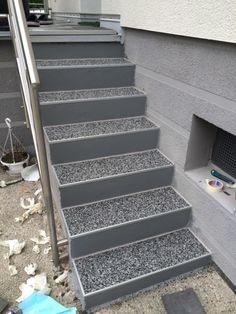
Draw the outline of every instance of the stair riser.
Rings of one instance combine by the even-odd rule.
[[[37,59],[62,59],[69,58],[67,59],[80,58],[119,58],[124,56],[123,47],[120,43],[95,43],[97,42],[89,43],[34,43],[33,46],[35,57]]]
[[[42,69],[43,68],[39,69],[40,85],[40,91],[51,91],[68,90],[83,89],[104,88],[117,87],[130,86],[134,85],[134,73],[135,65],[125,65],[119,66],[115,66],[79,67]]]
[[[51,162],[52,164],[65,163],[108,156],[134,152],[150,149],[156,148],[158,140],[159,129],[155,129],[153,130],[141,131],[133,133],[127,134],[123,134],[100,137],[96,137],[72,141],[49,144],[50,148]]]
[[[70,238],[70,251],[72,258],[80,257],[101,251],[109,249],[113,247],[124,245],[132,242],[169,232],[186,227],[190,217],[191,207],[171,212],[166,214],[153,216],[145,219],[142,219],[125,224],[118,225],[111,228],[89,233],[79,236]]]
[[[55,175],[55,172],[52,166],[50,166],[49,167],[50,185],[51,185],[52,197],[55,205],[57,209],[61,212],[61,198],[60,191],[58,188],[58,181]],[[45,142],[46,146],[47,159],[49,162],[50,165],[50,154],[49,149],[47,146],[47,142]]]
[[[57,103],[44,105],[41,106],[41,113],[43,124],[44,126],[51,125],[56,125],[74,123],[93,121],[99,120],[114,119],[136,116],[144,115],[146,106],[146,96],[132,96],[134,97],[111,98],[97,100],[97,99],[85,101]]]
[[[66,43],[71,42],[69,43],[88,42],[92,42],[90,43],[97,42],[113,42],[120,43],[121,37],[120,35],[116,34],[101,34],[103,35],[97,34],[91,35],[85,34],[81,35],[75,34],[67,34],[69,33],[57,35],[55,33],[47,34],[47,36],[41,32],[41,34],[36,34],[38,35],[31,36],[31,42],[34,43],[58,43],[58,42],[62,43]]]
[[[103,180],[91,181],[84,183],[69,185],[64,185],[59,187],[61,195],[61,207],[68,207],[83,204],[114,197],[137,192],[142,191],[153,189],[158,187],[171,185],[174,169],[173,165],[168,167],[165,167],[147,171],[114,177],[107,178]]]
[[[164,281],[171,279],[175,277],[192,271],[209,264],[211,259],[209,254],[200,258],[181,264],[175,266],[170,268],[165,269],[159,272],[155,272],[142,277],[138,277],[137,279],[128,281],[122,284],[118,285],[89,294],[85,295],[81,292],[82,290],[81,286],[80,281],[77,274],[77,290],[82,304],[85,305],[86,304],[85,308],[90,309],[99,305],[107,303],[115,300],[122,297],[138,292],[142,290],[153,286]]]

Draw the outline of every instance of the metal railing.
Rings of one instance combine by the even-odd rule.
[[[44,137],[39,107],[38,88],[40,83],[32,46],[29,34],[22,2],[21,0],[8,0],[9,14],[8,16],[11,33],[15,51],[18,69],[20,77],[22,94],[27,116],[28,123],[31,129],[40,174],[45,205],[47,212],[50,235],[53,260],[55,266],[59,266],[59,256],[58,252],[56,228],[52,198],[46,152]]]

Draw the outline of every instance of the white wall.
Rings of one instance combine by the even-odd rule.
[[[120,15],[121,13],[122,0],[102,0],[102,6],[101,10],[102,14],[113,15]]]
[[[101,1],[103,0],[80,0],[80,13],[89,14],[100,14],[101,10]]]
[[[61,12],[103,14],[110,14],[121,15],[121,22],[122,26],[127,27],[146,30],[199,38],[217,40],[236,43],[236,0],[51,0],[53,12]]]
[[[101,12],[101,1],[103,0],[50,0],[49,2],[49,6],[51,7],[53,12],[68,13],[75,13],[94,14],[100,14]]]
[[[71,13],[79,13],[80,5],[80,1],[78,0],[50,0],[49,5],[52,8],[52,12]]]
[[[54,12],[76,13],[101,14],[115,15],[119,15],[121,10],[121,4],[122,0],[49,0],[49,4]]]
[[[128,0],[130,1],[122,0],[121,11],[121,22],[122,26],[153,31],[180,35],[200,38],[209,39],[232,42],[236,42],[236,0]]]

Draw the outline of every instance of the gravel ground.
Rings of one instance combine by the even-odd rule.
[[[207,314],[223,314],[236,313],[236,296],[212,266],[197,272],[196,272],[185,278],[170,281],[170,282],[162,284],[158,287],[146,292],[139,294],[136,296],[125,301],[117,303],[101,310],[97,311],[96,314],[125,314],[123,313],[132,314],[166,314],[161,298],[162,295],[172,293],[190,288],[193,288],[197,294]]]
[[[80,303],[74,299],[70,292],[68,299],[64,296],[69,290],[67,281],[63,284],[57,285],[54,280],[64,269],[68,269],[68,265],[63,263],[60,270],[54,269],[51,259],[50,252],[47,256],[43,254],[43,249],[48,247],[47,244],[41,246],[41,253],[37,255],[32,250],[34,244],[29,239],[37,234],[37,230],[44,229],[48,235],[46,214],[41,215],[37,214],[31,216],[22,226],[19,222],[15,222],[15,218],[21,215],[24,211],[20,205],[20,197],[30,197],[39,188],[39,183],[22,182],[5,188],[0,188],[0,240],[13,239],[17,239],[26,241],[26,247],[20,255],[16,255],[11,258],[11,263],[15,264],[18,270],[18,274],[14,277],[10,277],[8,267],[8,260],[4,259],[4,255],[8,252],[7,248],[0,246],[1,271],[0,272],[0,297],[7,299],[10,304],[10,308],[16,308],[17,304],[16,300],[21,294],[18,286],[30,277],[24,271],[24,267],[30,263],[35,262],[39,265],[38,273],[46,272],[48,276],[48,281],[52,290],[51,296],[66,306],[76,306],[78,309],[78,313],[82,313]],[[120,301],[101,309],[94,313],[106,314],[125,313],[163,314],[165,313],[161,299],[162,294],[170,293],[192,287],[198,295],[207,313],[211,314],[226,313],[236,313],[236,296],[212,266],[208,268],[192,274],[186,278],[176,280],[163,284],[156,288],[133,297],[126,300]],[[58,217],[56,217],[59,237],[63,237]],[[10,178],[0,171],[0,180]]]
[[[66,299],[64,295],[69,290],[67,281],[62,284],[57,285],[54,280],[59,275],[65,270],[69,268],[67,263],[64,263],[60,269],[55,269],[51,260],[51,254],[45,255],[42,250],[50,246],[47,244],[43,245],[39,245],[41,251],[39,255],[32,251],[34,244],[30,239],[31,238],[37,236],[40,229],[45,230],[48,236],[47,220],[46,213],[42,215],[36,214],[32,215],[22,224],[18,222],[15,222],[15,217],[21,216],[24,212],[20,205],[20,198],[23,197],[25,198],[34,196],[34,192],[40,187],[40,183],[23,182],[3,188],[0,188],[0,232],[1,230],[0,240],[9,240],[16,239],[26,241],[26,246],[20,255],[15,255],[10,258],[10,262],[16,266],[18,274],[12,278],[9,274],[8,266],[9,262],[3,257],[9,252],[8,248],[0,246],[0,257],[1,261],[0,280],[0,297],[1,297],[9,301],[11,309],[17,308],[17,302],[15,301],[21,294],[19,288],[20,284],[26,282],[29,277],[24,271],[24,267],[31,263],[38,263],[38,269],[37,274],[45,272],[47,275],[49,284],[52,289],[51,296],[53,297],[66,306],[75,306],[80,307],[80,305],[73,301],[73,295],[70,294]],[[59,238],[63,238],[63,233],[57,216],[56,218]],[[11,180],[12,178],[4,174],[0,170],[0,180]]]

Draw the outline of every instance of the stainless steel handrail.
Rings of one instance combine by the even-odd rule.
[[[53,259],[55,266],[59,266],[59,256],[58,252],[56,228],[50,183],[49,177],[49,173],[43,130],[42,126],[39,106],[38,89],[40,82],[36,65],[35,59],[31,42],[25,17],[22,1],[20,0],[8,0],[9,13],[8,17],[15,51],[18,69],[20,77],[22,94],[34,143],[39,169],[45,205],[47,212],[50,235]]]

